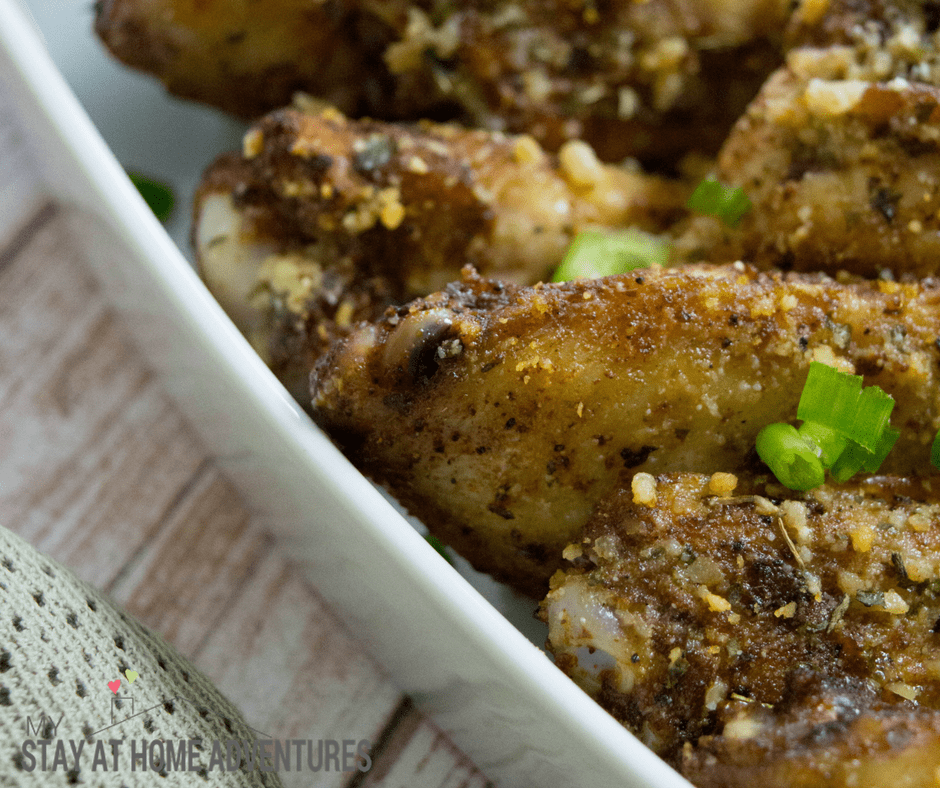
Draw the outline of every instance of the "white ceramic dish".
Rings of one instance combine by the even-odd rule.
[[[202,168],[218,152],[236,145],[242,127],[214,112],[171,100],[151,80],[122,70],[103,54],[92,37],[90,2],[79,0],[0,0],[0,88],[11,100],[51,196],[64,206],[89,240],[87,256],[148,360],[258,515],[270,525],[317,588],[399,682],[493,781],[502,786],[689,786],[559,672],[547,657],[504,618],[483,596],[434,552],[411,526],[333,446],[292,401],[203,287],[181,252],[136,193],[98,128],[128,167],[166,179],[185,200],[169,229],[182,245],[188,234],[187,200]],[[509,611],[512,595],[482,582],[488,596]],[[81,104],[47,51],[44,41],[81,97]]]

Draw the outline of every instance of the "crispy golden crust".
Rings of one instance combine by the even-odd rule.
[[[382,48],[391,42],[393,33],[379,18],[359,12],[352,4],[337,2],[306,2],[302,0],[266,0],[257,3],[240,0],[105,0],[96,4],[96,32],[114,56],[130,66],[157,75],[171,93],[218,107],[249,119],[289,102],[295,91],[306,90],[351,113],[368,112],[390,93],[391,80],[381,60]]]
[[[736,470],[748,466],[757,432],[768,423],[793,419],[808,365],[815,357],[853,369],[897,399],[893,420],[903,437],[884,467],[893,472],[918,472],[928,463],[929,443],[940,423],[937,389],[940,288],[933,282],[903,286],[888,282],[840,284],[824,277],[757,273],[743,266],[644,271],[600,280],[517,288],[471,278],[356,331],[319,364],[312,383],[316,418],[364,471],[386,485],[418,517],[479,567],[518,587],[536,591],[559,564],[560,551],[586,521],[594,504],[613,489],[622,471]]]
[[[940,51],[937,47],[936,33],[940,27],[940,7],[935,0],[827,0],[823,2],[804,2],[790,18],[785,36],[787,49],[805,49],[828,50],[828,60],[838,71],[841,78],[881,81],[896,77],[940,86]]]
[[[919,0],[831,0],[803,3],[791,18],[787,38],[787,67],[772,75],[733,129],[717,160],[717,176],[724,182],[742,188],[755,205],[734,230],[709,217],[695,218],[685,230],[678,228],[677,259],[722,261],[741,258],[762,267],[834,272],[844,270],[875,277],[885,270],[922,277],[937,273],[940,248],[940,53],[937,35],[940,5]]]
[[[940,739],[940,662],[936,659],[940,625],[940,501],[928,483],[882,476],[800,494],[751,476],[740,479],[737,489],[717,495],[708,475],[678,474],[651,479],[655,502],[637,503],[636,489],[621,489],[600,504],[580,539],[564,551],[574,566],[556,576],[541,609],[550,626],[549,643],[558,664],[613,714],[702,786],[749,786],[756,773],[767,786],[820,785],[887,785],[877,780],[935,749]],[[939,758],[933,753],[929,775]]]
[[[307,378],[313,362],[332,341],[362,319],[378,319],[387,307],[438,290],[457,277],[462,266],[470,262],[485,274],[526,285],[549,277],[561,260],[573,234],[585,228],[634,225],[652,231],[662,230],[683,213],[689,188],[625,168],[601,164],[586,143],[567,143],[558,157],[545,153],[531,137],[517,137],[432,124],[410,127],[373,121],[350,121],[334,110],[316,114],[284,109],[259,121],[246,135],[244,155],[225,155],[207,172],[196,200],[195,244],[200,267],[209,287],[299,400],[308,401]]]
[[[915,706],[882,704],[865,686],[842,687],[835,681],[821,688],[794,686],[794,704],[779,711],[756,709],[751,718],[759,726],[755,738],[743,741],[721,737],[701,737],[697,747],[684,751],[680,771],[699,788],[748,788],[758,784],[767,788],[876,788],[931,788],[936,785],[940,761],[940,711]]]
[[[426,89],[456,103],[470,124],[531,133],[553,150],[570,138],[587,139],[607,161],[630,155],[674,165],[673,158],[687,150],[714,150],[779,56],[777,45],[789,7],[780,0],[741,0],[732,4],[703,0],[669,0],[560,3],[546,0],[459,3],[427,13],[427,3],[364,2],[396,29],[397,41],[385,50],[385,59],[405,95]]]
[[[759,266],[830,271],[847,270],[864,276],[877,276],[884,270],[921,277],[937,273],[940,263],[940,89],[925,84],[872,82],[817,78],[819,73],[830,73],[823,54],[814,53],[798,63],[802,75],[786,68],[773,76],[734,129],[718,159],[717,176],[723,182],[743,188],[754,206],[733,230],[711,217],[696,217],[678,244],[680,258],[713,260],[744,259]]]
[[[688,149],[714,151],[767,74],[779,63],[779,42],[787,12],[785,0],[739,0],[733,4],[705,0],[618,0],[606,3],[563,3],[534,0],[443,4],[357,0],[246,2],[239,0],[107,0],[98,6],[96,29],[111,51],[127,64],[157,74],[172,92],[251,117],[285,104],[296,89],[322,97],[349,113],[389,119],[449,118],[485,128],[531,133],[554,151],[567,139],[582,138],[594,143],[606,161],[632,155],[667,162]]]

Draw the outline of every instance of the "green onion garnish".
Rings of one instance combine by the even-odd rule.
[[[802,392],[797,412],[797,419],[819,423],[860,444],[871,452],[876,449],[888,424],[895,401],[876,385],[862,389],[862,377],[842,372],[819,362],[810,363],[809,373]]]
[[[901,432],[887,426],[875,451],[869,451],[854,441],[850,441],[846,449],[833,465],[831,469],[831,474],[836,481],[843,482],[859,471],[874,473],[878,471],[882,463],[899,438]]]
[[[843,434],[851,429],[862,387],[862,378],[842,372],[830,366],[815,361],[810,364],[808,375],[801,394],[796,417],[805,421],[813,421],[824,425]]]
[[[610,232],[589,230],[579,233],[572,242],[562,262],[552,278],[552,282],[563,282],[578,278],[596,278],[625,273],[634,269],[648,267],[654,264],[666,265],[669,257],[669,246],[663,239],[633,228],[624,231]]]
[[[846,448],[848,441],[845,437],[828,427],[817,422],[807,421],[797,430],[800,436],[816,449],[816,453],[825,468],[830,468]]]
[[[717,216],[726,224],[733,227],[739,222],[742,216],[750,210],[752,204],[750,200],[740,187],[725,186],[713,178],[706,178],[695,189],[689,199],[686,207],[690,210],[700,214]]]
[[[432,535],[425,535],[426,541],[449,563],[453,566],[453,561],[449,554],[448,554],[444,545],[438,538]]]
[[[155,215],[161,222],[165,222],[171,215],[174,205],[174,196],[169,186],[134,172],[128,172],[129,177]]]
[[[761,430],[756,439],[756,449],[758,454],[782,484],[791,489],[805,491],[821,485],[824,481],[824,469],[820,459],[792,425],[781,423],[774,423]]]
[[[933,442],[931,450],[931,463],[940,470],[940,432],[939,430]]]
[[[805,422],[798,430],[787,424],[771,424],[759,434],[757,449],[759,455],[783,484],[792,489],[804,490],[811,488],[794,484],[806,484],[810,477],[817,479],[816,485],[822,483],[822,474],[827,468],[836,482],[844,482],[860,470],[875,474],[899,438],[900,432],[890,427],[889,420],[895,401],[877,386],[862,387],[863,378],[842,372],[818,362],[812,362],[797,410],[797,417]],[[806,457],[796,444],[798,440],[819,462],[819,474],[814,467],[810,472],[799,460]],[[932,451],[932,459],[940,468],[940,433]]]

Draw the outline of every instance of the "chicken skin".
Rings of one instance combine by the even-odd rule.
[[[929,460],[929,445],[939,425],[940,287],[933,281],[917,284],[837,282],[824,276],[763,274],[739,265],[645,270],[608,278],[520,288],[468,276],[463,283],[391,312],[378,323],[361,326],[323,358],[314,372],[312,388],[315,418],[363,471],[387,487],[437,534],[480,568],[517,587],[537,594],[560,564],[561,549],[576,537],[597,502],[613,490],[622,472],[735,471],[752,465],[755,436],[768,423],[793,420],[810,361],[819,360],[860,374],[896,398],[892,422],[902,437],[884,465],[886,472],[918,473]]]
[[[769,788],[818,785],[837,786],[931,785],[940,757],[940,662],[936,655],[940,617],[940,500],[928,482],[874,476],[801,494],[760,477],[717,474],[637,475],[598,506],[582,535],[565,550],[569,568],[557,574],[540,612],[550,627],[548,644],[559,666],[615,716],[702,788],[748,786],[757,778]]]
[[[299,402],[309,402],[309,370],[328,345],[360,321],[378,319],[386,308],[438,290],[458,277],[465,263],[505,281],[528,285],[549,277],[562,259],[573,235],[583,229],[630,226],[657,233],[683,215],[689,187],[629,168],[602,164],[584,142],[568,142],[557,156],[545,152],[534,139],[426,123],[416,126],[349,120],[334,110],[307,112],[294,109],[275,112],[256,123],[246,136],[244,152],[221,157],[205,174],[195,205],[194,243],[200,271],[211,291]]]
[[[97,32],[112,53],[127,64],[157,75],[171,91],[251,118],[289,103],[295,90],[310,93],[357,117],[368,116],[389,120],[448,119],[491,130],[529,133],[553,151],[569,139],[585,139],[609,162],[632,156],[666,163],[689,150],[714,151],[769,72],[776,67],[789,4],[783,0],[667,0],[557,3],[540,0],[447,3],[376,0],[278,0],[262,3],[227,0],[105,0],[97,5]]]

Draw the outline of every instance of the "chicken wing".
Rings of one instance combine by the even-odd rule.
[[[387,26],[374,16],[360,12],[353,3],[300,0],[265,0],[259,3],[242,0],[101,0],[95,3],[96,32],[113,55],[126,64],[159,77],[171,93],[221,108],[249,119],[290,102],[293,93],[301,89],[315,94],[346,112],[355,113],[384,108],[392,113],[391,82],[381,59],[382,48],[393,40]]]
[[[640,270],[620,277],[520,288],[469,277],[460,284],[396,310],[377,323],[358,328],[317,365],[312,382],[315,417],[366,473],[385,485],[434,532],[482,569],[536,594],[560,562],[561,549],[577,535],[597,501],[612,491],[622,471],[739,470],[751,462],[755,436],[765,424],[793,419],[809,363],[815,359],[855,371],[896,398],[893,422],[903,435],[884,467],[892,472],[918,472],[928,461],[930,443],[940,424],[939,284],[839,283],[823,276],[761,274],[739,263],[731,266]]]
[[[866,276],[878,276],[883,270],[923,277],[940,271],[940,40],[936,34],[940,17],[935,4],[903,0],[898,2],[835,0],[828,3],[804,3],[791,24],[787,67],[774,74],[733,129],[717,160],[717,179],[743,189],[754,205],[736,228],[728,228],[712,217],[696,217],[677,243],[678,259],[722,261],[740,258],[763,267],[835,272],[843,269]]]
[[[716,151],[731,124],[780,60],[779,43],[788,9],[786,0],[666,0],[564,3],[541,0],[448,3],[375,0],[279,0],[262,3],[225,0],[107,0],[97,5],[97,31],[112,52],[128,64],[158,75],[171,91],[251,117],[288,103],[292,92],[299,89],[326,99],[348,113],[388,119],[448,118],[489,129],[531,133],[553,151],[568,139],[584,138],[593,144],[607,161],[630,155],[667,161],[688,149]]]
[[[547,278],[561,260],[573,234],[587,227],[637,226],[655,233],[683,215],[688,186],[643,174],[633,168],[603,165],[585,142],[567,142],[558,156],[545,153],[534,139],[432,124],[410,127],[373,121],[350,121],[333,109],[315,113],[284,109],[261,120],[246,134],[244,154],[224,156],[207,172],[196,200],[194,240],[199,268],[212,292],[299,401],[309,402],[309,371],[328,344],[362,319],[378,319],[387,307],[438,290],[459,276],[460,268],[469,262],[485,273],[525,285]]]
[[[570,568],[557,574],[540,612],[550,626],[548,645],[560,666],[616,717],[703,788],[761,785],[770,787],[931,785],[940,757],[940,665],[937,648],[940,623],[940,500],[929,483],[879,476],[799,494],[753,476],[739,478],[719,473],[637,477],[600,504],[581,537],[564,551]]]

